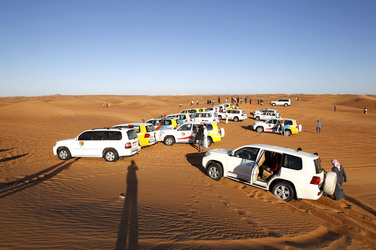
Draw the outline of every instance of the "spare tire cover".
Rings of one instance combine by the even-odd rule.
[[[323,187],[323,191],[327,194],[332,195],[334,193],[336,185],[337,179],[337,174],[334,172],[330,171],[326,173]]]
[[[225,135],[225,131],[224,128],[220,128],[221,134],[222,139]]]

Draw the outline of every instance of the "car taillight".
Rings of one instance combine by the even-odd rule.
[[[147,133],[146,135],[145,133],[145,138],[149,138],[150,136],[151,135]]]
[[[132,144],[129,142],[125,144],[125,149],[127,149],[132,148]]]
[[[315,185],[319,185],[320,183],[320,177],[315,176],[313,177],[312,178],[312,179],[310,183],[311,184]]]

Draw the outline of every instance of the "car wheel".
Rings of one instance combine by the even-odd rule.
[[[164,140],[164,144],[168,146],[170,146],[174,144],[175,142],[175,140],[173,136],[167,136]]]
[[[290,136],[292,134],[291,130],[287,129],[289,130],[285,130],[284,133],[285,136]]]
[[[104,157],[106,161],[111,162],[116,162],[119,158],[117,151],[113,149],[111,149],[107,150],[104,154]]]
[[[277,104],[273,103],[272,102],[272,106],[275,106]]]
[[[256,128],[256,132],[261,133],[264,131],[264,128],[260,126]]]
[[[207,173],[209,177],[216,181],[219,181],[222,177],[223,173],[222,168],[218,163],[210,163],[207,169]]]
[[[211,137],[208,137],[207,140],[207,146],[210,147],[212,145],[213,141]]]
[[[239,118],[238,117],[234,117],[234,122],[238,122],[239,120]]]
[[[222,120],[222,116],[220,115],[218,115],[218,119],[221,120]]]
[[[256,116],[255,119],[256,120],[260,120],[260,117]]]
[[[64,147],[63,148],[59,148],[57,152],[58,158],[61,160],[69,160],[71,158],[71,154],[68,148]]]
[[[289,104],[285,103],[284,106],[287,107],[288,105]]]
[[[330,171],[326,173],[324,181],[323,190],[326,194],[332,195],[334,193],[337,181],[337,174],[334,172]]]
[[[287,202],[291,201],[294,197],[295,193],[293,188],[290,183],[283,181],[279,181],[281,182],[277,182],[274,186],[273,184],[272,191],[273,195],[274,195],[279,198],[286,202]]]

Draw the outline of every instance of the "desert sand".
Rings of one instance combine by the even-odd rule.
[[[110,163],[101,158],[74,158],[68,161],[60,161],[51,151],[56,141],[75,137],[85,129],[108,127],[121,123],[137,122],[165,114],[176,113],[185,108],[191,108],[190,99],[201,101],[199,107],[206,107],[206,99],[214,99],[217,104],[217,96],[67,96],[55,95],[36,97],[14,97],[0,98],[0,124],[2,129],[0,144],[0,249],[187,249],[258,249],[262,248],[291,249],[376,249],[376,96],[346,95],[249,95],[254,104],[240,104],[250,117],[246,121],[219,125],[225,129],[226,134],[222,141],[212,145],[209,149],[222,148],[234,149],[245,144],[261,143],[294,148],[300,147],[307,152],[320,154],[324,169],[331,170],[330,160],[335,158],[344,166],[349,180],[343,186],[346,196],[339,202],[323,196],[317,201],[306,200],[284,203],[269,192],[226,179],[217,182],[210,179],[203,171],[200,163],[203,156],[196,147],[186,144],[166,146],[162,143],[142,149],[140,154]],[[303,127],[302,133],[288,137],[266,133],[259,134],[249,129],[254,121],[249,113],[257,109],[271,107],[268,102],[281,97],[292,99],[292,107],[276,107],[282,117],[296,119]],[[323,122],[322,134],[315,134],[315,128],[317,119]],[[265,101],[263,106],[256,105],[259,97]],[[368,107],[368,115],[363,114],[363,107]],[[118,197],[122,192],[126,195],[125,199]],[[111,104],[110,108],[102,108],[107,103]],[[227,96],[221,96],[222,103]]]

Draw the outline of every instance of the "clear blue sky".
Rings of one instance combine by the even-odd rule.
[[[99,94],[141,95],[202,94],[267,94],[271,93],[354,94],[376,94],[376,0],[261,0],[153,0],[147,1],[105,0],[0,0],[0,96],[31,96],[61,94],[74,95]]]

